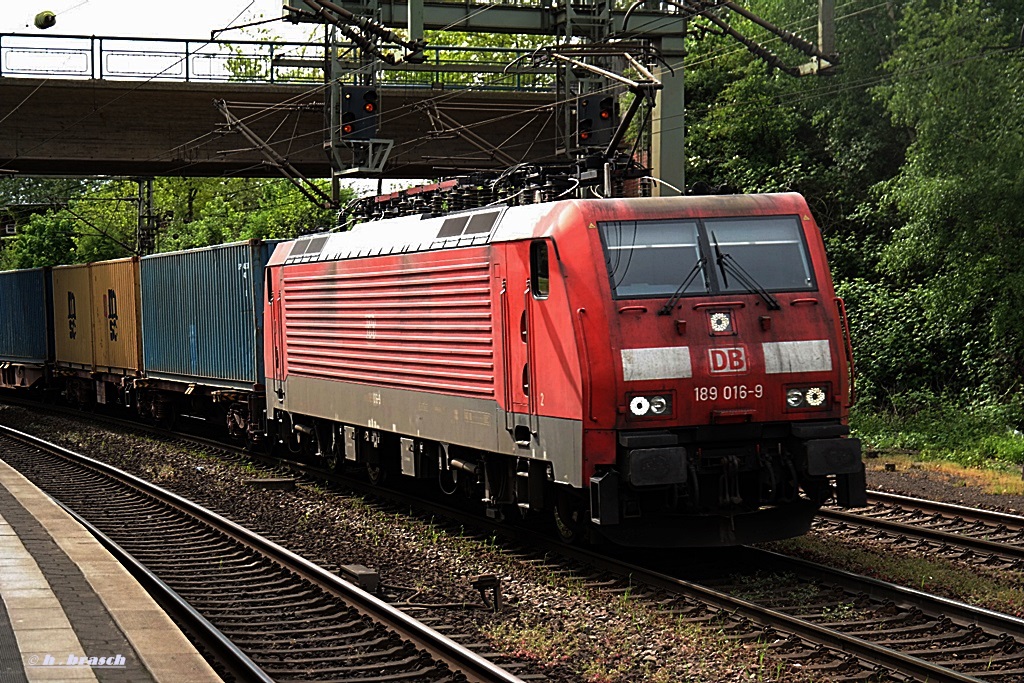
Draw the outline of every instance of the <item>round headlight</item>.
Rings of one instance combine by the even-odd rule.
[[[655,396],[650,399],[650,408],[651,412],[657,415],[662,415],[668,410],[668,402],[666,398],[662,396]]]
[[[649,400],[642,396],[635,396],[630,403],[630,409],[632,413],[637,416],[645,415],[651,408],[651,404]]]
[[[713,331],[718,332],[723,332],[729,329],[731,322],[729,314],[720,312],[717,312],[710,315],[710,320]]]
[[[804,396],[802,390],[798,389],[791,389],[787,391],[786,398],[787,405],[792,408],[800,407],[804,401]]]
[[[807,390],[805,398],[808,405],[816,407],[822,405],[826,399],[826,392],[821,388],[817,387],[813,387]]]

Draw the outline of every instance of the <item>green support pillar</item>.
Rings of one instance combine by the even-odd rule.
[[[679,193],[673,187],[683,191],[685,187],[684,107],[685,103],[683,59],[685,55],[684,40],[681,36],[661,38],[661,56],[674,68],[674,73],[663,66],[654,74],[664,84],[657,96],[657,103],[652,120],[652,175],[662,183],[655,183],[652,191],[654,196],[675,196]]]

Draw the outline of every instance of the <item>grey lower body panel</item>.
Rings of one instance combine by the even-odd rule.
[[[550,462],[554,470],[555,481],[582,488],[582,420],[505,413],[494,399],[461,397],[438,393],[385,388],[355,383],[293,375],[282,383],[268,381],[268,410],[272,413],[278,410],[407,436],[512,456],[524,457]],[[518,445],[507,425],[528,425],[531,433],[530,445]],[[284,397],[276,398],[274,390],[280,384]]]

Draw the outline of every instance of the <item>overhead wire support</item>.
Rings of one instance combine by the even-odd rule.
[[[310,12],[306,10],[286,5],[287,11],[308,16],[314,15],[339,28],[343,34],[350,38],[361,48],[391,65],[396,65],[403,62],[414,63],[421,63],[426,60],[423,51],[428,43],[424,40],[406,40],[391,30],[368,17],[360,16],[328,0],[306,0],[306,4],[314,8],[317,12]],[[400,60],[390,53],[383,52],[366,34],[371,34],[381,41],[400,46],[409,52]],[[352,26],[356,27],[360,31],[353,31]]]
[[[821,50],[811,42],[796,34],[777,26],[731,0],[717,0],[710,2],[703,0],[665,0],[666,4],[676,7],[688,13],[688,17],[701,17],[711,22],[725,35],[729,36],[741,43],[747,50],[766,63],[770,69],[777,69],[789,75],[797,77],[824,70],[839,64],[839,56],[834,53],[827,53]],[[780,57],[756,41],[744,35],[730,25],[726,20],[713,12],[723,8],[732,11],[763,28],[796,50],[818,61],[818,66],[814,69],[788,66]],[[623,33],[628,33],[628,22],[633,12],[644,4],[647,0],[636,0],[626,11],[623,21]]]
[[[244,123],[231,112],[224,99],[215,100],[215,106],[225,116],[229,130],[236,130],[240,133],[265,156],[270,164],[274,167],[308,199],[322,208],[335,209],[339,207],[333,198],[322,190],[299,172],[291,163],[257,135]]]
[[[534,65],[538,66],[547,61],[556,60],[624,85],[634,96],[626,112],[621,118],[617,127],[603,152],[604,160],[609,161],[614,159],[618,147],[625,135],[633,119],[645,101],[653,108],[655,100],[655,93],[664,86],[651,72],[648,68],[627,51],[610,49],[606,46],[596,51],[585,48],[577,49],[560,50],[556,47],[539,48],[534,54]],[[576,56],[596,56],[614,56],[624,59],[640,76],[639,80],[630,78],[576,58]]]

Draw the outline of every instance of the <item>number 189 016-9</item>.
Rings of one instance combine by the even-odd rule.
[[[739,385],[729,385],[721,387],[694,387],[695,400],[702,401],[729,400],[741,400],[749,398],[754,398],[759,399],[763,397],[764,390],[762,385],[758,384],[753,386]]]

